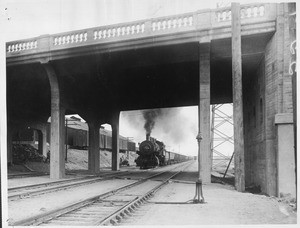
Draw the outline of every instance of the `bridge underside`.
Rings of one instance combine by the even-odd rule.
[[[184,44],[114,52],[108,51],[104,53],[87,55],[74,58],[59,59],[51,62],[59,79],[64,101],[67,105],[67,114],[77,113],[82,115],[87,110],[108,115],[116,108],[122,111],[131,110],[199,105],[199,61],[200,43],[186,43]],[[45,71],[40,63],[14,66],[7,69],[8,107],[9,117],[14,120],[26,121],[37,120],[47,120],[51,113],[51,100],[50,85]],[[211,104],[226,103],[232,102],[231,39],[223,39],[200,45],[210,46]],[[246,88],[249,79],[257,69],[264,54],[265,48],[273,33],[247,37],[243,37],[242,44],[243,82]]]
[[[61,58],[50,61],[51,67],[57,78],[59,97],[51,98],[53,84],[53,80],[49,80],[48,72],[43,64],[39,63],[24,64],[16,65],[7,69],[8,112],[9,122],[14,126],[18,125],[23,127],[33,123],[45,123],[51,114],[51,99],[56,100],[55,106],[62,104],[63,109],[57,111],[57,119],[66,114],[78,114],[88,122],[90,130],[99,128],[99,124],[108,123],[118,130],[118,117],[116,122],[116,115],[119,111],[200,105],[204,123],[202,131],[206,138],[202,143],[202,151],[207,151],[202,159],[204,163],[209,163],[209,148],[210,142],[209,129],[209,104],[226,103],[232,102],[232,72],[231,39],[227,38],[204,43],[193,42],[116,51],[109,50],[100,53],[94,52],[86,53],[82,56]],[[274,33],[269,32],[250,36],[243,36],[242,43],[243,83],[245,88],[257,70],[264,55],[266,46]],[[61,144],[60,140],[64,137],[63,128],[64,123],[62,122],[52,130],[54,135],[59,136],[56,143]],[[206,100],[203,104],[199,102],[199,84],[204,87],[200,91]],[[90,140],[91,150],[97,151],[98,145]],[[91,161],[100,159],[92,157],[97,153],[90,150]],[[207,177],[205,181],[210,181],[210,169],[207,165]],[[89,139],[98,138],[94,134]],[[63,158],[63,154],[61,158],[57,158],[60,162]],[[89,166],[100,166],[95,164]],[[94,171],[98,169],[94,167]]]

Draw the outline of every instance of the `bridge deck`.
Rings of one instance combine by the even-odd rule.
[[[178,15],[163,17],[112,25],[91,28],[51,35],[45,35],[28,39],[10,42],[6,44],[7,52],[7,65],[41,61],[45,61],[79,55],[83,55],[92,52],[101,52],[140,48],[191,42],[207,42],[231,37],[231,9],[228,7],[211,10],[204,10]],[[242,36],[246,36],[263,33],[275,32],[276,4],[268,4],[260,3],[256,4],[241,5]]]

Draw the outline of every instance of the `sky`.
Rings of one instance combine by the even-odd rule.
[[[215,8],[217,1],[213,0],[209,1],[189,0],[50,0],[2,0],[1,17],[6,18],[6,25],[7,31],[5,35],[7,41],[38,36],[45,34],[50,34],[105,25],[163,16],[195,11],[199,9],[208,8]]]
[[[5,42],[48,34],[51,34],[92,27],[157,17],[196,11],[201,9],[216,8],[217,3],[226,6],[230,6],[229,0],[221,2],[214,0],[207,1],[193,0],[50,0],[2,0],[0,3],[0,24],[2,32],[0,37],[1,41],[1,52],[5,53]],[[198,114],[197,107],[187,107],[164,110],[167,115],[159,117],[153,130],[152,136],[165,142],[167,149],[189,155],[196,155],[198,149],[196,140],[198,121]],[[131,112],[122,112],[120,119],[120,133],[127,137],[132,137],[136,142],[140,142],[145,139],[144,120],[140,111],[133,111]],[[1,76],[1,90],[4,97],[1,95],[1,103],[5,104],[5,72],[4,68],[4,78]],[[1,117],[1,123],[6,123],[5,116]],[[1,63],[5,62],[5,57],[1,55]],[[228,149],[230,155],[232,150]],[[4,127],[1,131],[5,131]]]

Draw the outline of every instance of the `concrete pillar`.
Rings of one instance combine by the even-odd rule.
[[[89,130],[88,135],[89,135],[88,139],[89,139],[88,159],[88,169],[90,173],[95,174],[99,173],[100,171],[100,132],[99,134],[100,128],[100,123],[94,121],[88,123]]]
[[[46,124],[42,129],[42,140],[43,144],[42,149],[42,153],[44,157],[47,157],[47,151],[48,153],[47,146],[47,133]]]
[[[294,149],[293,114],[291,113],[283,113],[275,115],[275,123],[277,127],[277,142],[278,146],[277,163],[277,174],[278,172],[277,179],[278,183],[277,188],[277,196],[282,197],[289,195],[295,198],[296,196],[296,182],[295,173],[296,175],[295,168],[296,170]]]
[[[199,54],[200,79],[199,77],[200,85],[199,83],[200,89],[200,98],[198,116],[199,114],[199,130],[202,138],[200,144],[200,175],[203,183],[211,183],[211,163],[212,157],[211,159],[210,138],[211,134],[210,133],[210,43],[206,44],[201,44]]]
[[[115,114],[112,121],[112,170],[114,171],[118,171],[119,169],[119,158],[120,160],[119,151],[119,116],[120,112],[119,112]]]
[[[41,131],[39,130],[36,131],[38,135],[38,150],[39,154],[43,154],[43,146],[44,142],[43,141],[43,135]]]
[[[240,3],[232,3],[231,7],[232,17],[232,66],[233,88],[233,112],[234,134],[234,147],[235,155],[234,159],[235,165],[235,188],[239,191],[245,191],[245,179],[244,156],[244,138],[243,115],[243,104],[242,81],[242,69],[241,46],[241,28],[240,7]]]
[[[51,90],[51,124],[50,147],[50,179],[59,179],[64,178],[65,174],[65,152],[64,148],[65,138],[65,124],[64,126],[65,118],[65,110],[62,106],[61,93],[57,76],[54,70],[48,62],[47,64],[43,64],[50,82]]]

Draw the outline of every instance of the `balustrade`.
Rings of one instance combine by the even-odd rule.
[[[7,44],[7,53],[26,53],[32,51],[30,50],[39,48],[45,50],[44,46],[50,44],[50,51],[53,47],[56,49],[74,45],[85,45],[118,38],[126,38],[154,35],[159,35],[160,32],[164,33],[169,32],[183,32],[188,30],[186,29],[197,29],[197,25],[203,21],[214,26],[231,20],[231,8],[228,7],[214,10],[201,11],[193,13],[157,18],[149,20],[138,21],[129,23],[125,23],[109,26],[105,26],[60,34],[55,34],[57,35],[36,38],[35,40],[31,40],[11,42]],[[266,15],[266,9],[270,10],[270,4],[250,4],[241,6],[241,18],[244,19],[252,18],[269,17],[273,14],[275,17],[274,7],[271,9],[274,10]],[[41,39],[49,39],[48,44],[43,40],[40,44]]]
[[[94,30],[93,34],[94,36],[94,40],[98,40],[112,38],[125,36],[129,36],[139,34],[141,34],[145,32],[145,23],[137,23],[133,24],[116,26],[101,28]]]
[[[37,41],[35,40],[33,41],[21,42],[7,45],[7,52],[10,53],[16,52],[20,52],[28,50],[35,49],[37,48]]]
[[[87,32],[80,32],[78,33],[74,33],[68,34],[57,36],[54,37],[54,41],[53,45],[56,46],[68,44],[79,43],[86,42],[87,40]]]
[[[152,24],[151,29],[153,32],[163,30],[167,30],[179,28],[184,27],[188,27],[193,26],[193,16],[191,13],[190,15],[184,16],[179,16],[167,18],[153,20]]]
[[[262,4],[258,5],[241,6],[241,17],[242,19],[247,18],[252,18],[263,17],[265,14],[265,6]],[[227,9],[221,9],[216,11],[216,18],[217,22],[228,21],[232,20],[231,19],[231,9],[229,8],[225,8]]]

